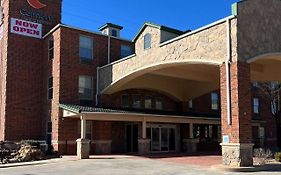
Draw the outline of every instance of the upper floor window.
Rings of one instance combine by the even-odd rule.
[[[121,45],[121,58],[125,58],[126,57],[132,55],[132,50],[131,46],[125,45]]]
[[[113,37],[117,37],[117,30],[113,29],[112,28],[111,34]]]
[[[49,100],[53,99],[53,77],[49,77],[48,82],[48,98]]]
[[[125,108],[129,108],[130,107],[129,102],[129,96],[127,95],[122,95],[122,107]]]
[[[258,98],[254,98],[253,101],[253,108],[254,114],[259,114],[259,99]]]
[[[219,97],[218,93],[212,93],[211,96],[211,109],[214,110],[218,110],[219,106]]]
[[[93,78],[90,76],[79,76],[79,99],[82,100],[91,100],[89,101],[93,100]]]
[[[163,106],[162,99],[160,98],[156,98],[155,104],[155,108],[158,110],[163,110]]]
[[[79,46],[79,50],[80,62],[83,63],[92,63],[93,59],[93,39],[89,37],[84,36],[80,36]]]
[[[152,34],[148,33],[144,36],[144,49],[148,49],[151,48],[151,35]]]
[[[133,95],[133,108],[141,108],[141,96],[139,95]]]
[[[188,108],[191,109],[193,108],[193,100],[189,100],[188,103]]]
[[[49,39],[48,44],[48,59],[51,60],[54,58],[54,39],[52,35]]]
[[[152,109],[152,100],[151,96],[146,96],[145,99],[145,109]]]

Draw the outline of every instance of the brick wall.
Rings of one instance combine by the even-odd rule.
[[[93,76],[93,106],[95,105],[96,83],[96,77],[97,67],[107,64],[108,56],[108,37],[101,35],[73,29],[65,27],[61,27],[53,33],[55,43],[55,56],[54,60],[48,63],[45,69],[45,79],[50,76],[54,76],[54,97],[51,103],[45,100],[46,107],[45,112],[51,110],[53,129],[53,134],[52,138],[54,143],[59,143],[62,145],[55,144],[55,149],[61,152],[65,152],[65,147],[61,141],[68,140],[74,141],[78,138],[77,131],[77,120],[66,119],[62,120],[62,111],[58,107],[58,103],[73,104],[80,104],[78,89],[79,91],[79,75]],[[93,52],[93,62],[89,64],[84,64],[80,63],[79,52],[79,39],[80,35],[87,36],[93,38],[93,43],[94,47]],[[99,137],[96,139],[107,139],[111,140],[111,124],[99,123],[94,122],[94,137]],[[112,50],[111,56],[112,60],[116,60],[120,59],[120,49],[122,44],[131,45],[133,48],[133,44],[127,41],[116,39],[111,39],[111,45],[112,43],[111,52]],[[47,86],[45,86],[45,98],[47,95]],[[108,127],[107,132],[103,128]],[[45,42],[46,44],[48,39],[47,37]],[[48,60],[46,56],[45,60]]]
[[[241,62],[235,62],[231,64],[230,71],[231,72],[230,76],[231,84],[230,83],[231,91],[231,101],[232,107],[231,105],[232,111],[231,115],[232,121],[232,125],[228,126],[227,115],[226,84],[226,78],[225,65],[221,65],[221,111],[222,135],[229,135],[230,139],[230,143],[252,143],[252,128],[251,123],[252,115],[251,96],[250,69],[249,64]]]
[[[42,112],[43,106],[42,106],[43,72],[42,40],[32,38],[9,33],[10,21],[10,17],[23,19],[20,13],[20,9],[25,8],[34,11],[28,4],[26,1],[15,0],[11,1],[4,1],[3,4],[5,14],[4,17],[4,24],[5,28],[4,45],[1,52],[5,53],[1,60],[1,64],[3,71],[1,82],[2,86],[1,91],[2,96],[1,103],[1,129],[1,139],[10,140],[35,139],[42,139],[43,137],[41,132],[43,127],[42,120],[43,116]],[[53,15],[53,20],[51,24],[43,25],[43,33],[46,33],[50,29],[60,22],[61,14],[61,1],[52,2],[48,0],[46,0],[47,7],[43,8],[44,13]]]

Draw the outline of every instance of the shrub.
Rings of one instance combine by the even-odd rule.
[[[269,149],[265,151],[264,149],[260,148],[259,149],[255,149],[254,152],[254,157],[256,161],[256,162],[258,165],[262,165],[266,164],[266,161],[271,158],[272,158],[273,154],[272,153]]]
[[[281,152],[277,152],[275,155],[275,159],[277,162],[281,162]]]

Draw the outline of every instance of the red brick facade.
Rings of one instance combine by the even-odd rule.
[[[44,100],[42,92],[44,79],[43,74],[43,42],[37,39],[26,37],[10,33],[10,17],[21,19],[24,17],[20,14],[21,9],[26,9],[34,11],[26,1],[18,0],[11,1],[5,0],[1,0],[4,10],[4,38],[2,39],[4,44],[1,49],[2,56],[1,61],[2,70],[1,85],[2,83],[1,92],[1,132],[0,139],[10,140],[31,139],[29,138],[38,139],[42,139],[44,127],[42,121],[44,117],[42,104]],[[53,18],[51,23],[43,26],[43,34],[45,34],[56,25],[60,22],[61,16],[61,1],[54,2],[49,0],[45,0],[47,7],[44,8],[44,13],[51,14]]]
[[[48,5],[44,10],[45,14],[50,14],[54,17],[52,23],[44,26],[44,34],[55,28],[51,33],[41,40],[40,40],[9,33],[10,17],[22,19],[19,12],[21,8],[32,8],[23,0],[2,0],[4,11],[4,37],[1,41],[1,70],[0,79],[1,83],[0,90],[0,140],[22,140],[29,139],[42,140],[46,139],[47,122],[52,122],[52,142],[55,149],[64,154],[74,154],[76,150],[76,139],[80,137],[79,132],[79,119],[63,118],[58,105],[62,103],[79,105],[79,75],[85,75],[93,77],[93,97],[91,106],[95,106],[96,102],[97,68],[108,64],[108,36],[64,26],[54,27],[61,22],[61,1],[54,1],[49,0],[41,1]],[[220,90],[213,91],[221,95],[218,110],[211,110],[211,95],[208,93],[192,100],[193,107],[189,109],[188,102],[178,101],[164,94],[152,90],[136,89],[130,89],[110,95],[100,95],[99,107],[114,108],[122,108],[122,95],[129,95],[129,102],[132,107],[132,95],[141,95],[141,109],[145,106],[144,101],[146,96],[152,97],[152,110],[155,110],[155,99],[160,98],[163,103],[163,111],[185,114],[200,114],[204,117],[211,115],[222,116],[222,134],[230,136],[231,143],[251,143],[253,138],[259,137],[259,129],[256,125],[252,128],[252,123],[265,127],[266,138],[269,138],[267,146],[274,146],[276,135],[274,121],[271,117],[269,105],[260,100],[260,113],[256,121],[252,122],[252,98],[257,95],[251,91],[250,68],[249,64],[242,62],[233,62],[230,68],[232,125],[228,126],[227,119],[225,64],[220,67],[221,75]],[[111,150],[115,153],[125,152],[125,139],[126,122],[99,122],[93,121],[91,128],[91,150],[93,154],[97,150],[95,141],[111,141]],[[79,39],[80,35],[91,37],[94,43],[93,52],[93,62],[89,64],[80,64],[79,51]],[[122,39],[111,37],[110,42],[110,63],[120,59],[121,51],[121,45],[129,45],[134,51],[135,43]],[[50,60],[48,56],[48,45],[50,37],[54,37],[54,58]],[[53,100],[48,100],[48,77],[53,77]],[[182,128],[182,138],[187,138],[190,134],[186,123]]]

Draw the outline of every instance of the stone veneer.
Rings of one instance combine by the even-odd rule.
[[[173,42],[163,45],[160,44],[160,29],[152,28],[154,27],[147,26],[143,32],[136,41],[136,56],[131,58],[100,69],[99,70],[99,90],[102,91],[111,84],[115,82],[124,77],[137,72],[142,69],[151,69],[155,70],[154,66],[160,65],[166,63],[166,64],[175,63],[185,63],[192,62],[205,63],[220,64],[226,60],[227,54],[227,47],[226,38],[227,31],[226,22],[222,20],[222,22],[206,29],[182,38]],[[152,36],[152,45],[150,49],[144,50],[143,47],[143,38],[146,33],[150,33]],[[231,25],[234,36],[236,33],[236,19],[234,18]],[[141,73],[135,75],[135,77],[139,76],[143,73],[139,72]]]

